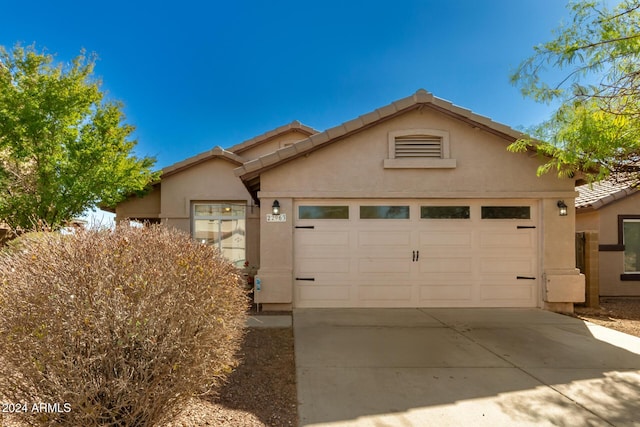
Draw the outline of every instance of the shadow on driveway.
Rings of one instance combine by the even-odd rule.
[[[604,426],[640,425],[640,339],[565,316],[537,309],[300,309],[293,312],[300,423],[304,426],[319,425],[341,426],[516,425],[567,425]]]

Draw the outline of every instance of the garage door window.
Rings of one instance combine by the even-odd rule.
[[[481,219],[531,219],[530,207],[528,206],[482,206],[481,211]]]
[[[349,219],[349,206],[299,206],[299,219]]]
[[[421,219],[470,219],[470,206],[421,206]]]
[[[360,219],[410,219],[409,206],[360,206]]]

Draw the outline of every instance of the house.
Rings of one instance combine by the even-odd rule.
[[[117,219],[132,218],[147,219],[183,229],[204,243],[217,245],[231,261],[259,265],[260,289],[255,291],[255,301],[266,309],[279,310],[303,307],[541,307],[557,311],[571,311],[575,302],[584,301],[584,278],[575,267],[574,238],[575,226],[575,181],[551,176],[536,177],[540,159],[529,153],[509,153],[505,147],[522,135],[517,131],[421,91],[321,133],[295,122],[227,149],[217,148],[165,168],[160,182],[147,197],[129,199],[116,207]],[[562,203],[570,207],[560,213]]]
[[[600,296],[640,296],[640,193],[627,182],[617,182],[613,179],[592,184],[584,184],[576,188],[579,194],[575,201],[576,215],[576,231],[596,231],[598,235],[598,264],[599,270],[598,279]]]

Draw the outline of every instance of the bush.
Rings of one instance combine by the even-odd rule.
[[[21,239],[20,245],[0,255],[0,401],[27,404],[27,412],[20,418],[31,425],[98,426],[150,426],[170,420],[186,401],[194,395],[213,391],[236,365],[235,353],[243,336],[247,302],[237,270],[213,248],[193,242],[188,236],[165,227],[155,226],[147,228],[119,227],[115,230],[80,231],[70,235],[46,233],[35,239]],[[40,402],[51,406],[32,407]]]

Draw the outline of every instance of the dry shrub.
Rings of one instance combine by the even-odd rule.
[[[244,330],[247,302],[237,270],[213,248],[193,242],[187,235],[164,227],[154,226],[147,228],[119,227],[115,230],[83,231],[70,235],[46,233],[35,238],[25,237],[14,250],[5,251],[0,257],[0,402],[27,403],[27,411],[19,418],[30,425],[89,426],[152,426],[170,419],[192,395],[213,391],[237,363],[235,357]],[[47,403],[51,406],[32,407],[34,403]]]

